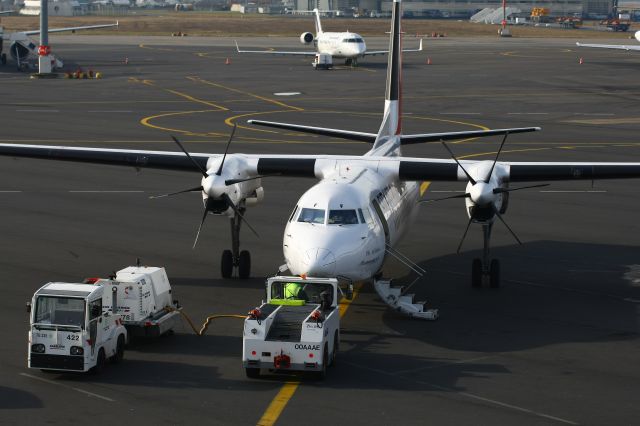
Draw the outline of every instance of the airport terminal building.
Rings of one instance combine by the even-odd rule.
[[[467,18],[479,11],[486,8],[497,8],[502,6],[502,0],[403,0],[403,9],[407,18]],[[614,0],[507,0],[508,6],[520,9],[527,16],[533,8],[548,8],[551,16],[590,16],[596,18],[601,18],[612,13],[614,9]],[[390,14],[392,2],[387,0],[296,0],[295,6],[297,10],[311,10],[315,8],[322,10],[348,10],[355,9],[365,13],[374,12],[382,12],[383,15]]]

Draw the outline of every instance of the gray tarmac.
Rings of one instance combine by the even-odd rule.
[[[281,238],[287,216],[312,179],[264,179],[265,201],[246,215],[261,237],[244,232],[241,245],[253,253],[252,279],[220,279],[219,256],[231,244],[227,220],[209,217],[196,250],[191,249],[203,205],[197,194],[153,200],[148,196],[192,187],[200,180],[197,174],[1,157],[0,164],[0,322],[3,326],[0,354],[0,424],[14,424],[258,424],[285,381],[302,380],[276,421],[283,425],[319,422],[325,424],[635,424],[640,415],[640,335],[640,260],[638,180],[568,183],[513,194],[506,220],[525,244],[519,246],[500,223],[495,226],[492,254],[502,261],[503,288],[475,290],[470,287],[471,260],[481,254],[481,229],[472,227],[459,256],[455,252],[467,221],[462,203],[456,200],[421,206],[420,216],[398,249],[429,271],[411,287],[420,301],[426,299],[442,313],[438,322],[413,321],[389,310],[366,284],[346,312],[338,363],[324,382],[284,375],[247,380],[241,367],[241,320],[224,319],[214,322],[204,337],[195,336],[185,323],[173,336],[135,343],[126,351],[124,364],[107,368],[100,376],[46,374],[26,368],[28,318],[23,305],[44,282],[104,275],[141,259],[145,264],[166,266],[177,297],[193,320],[202,321],[208,314],[244,314],[263,298],[263,280],[282,263]],[[177,150],[169,136],[177,135],[191,152],[222,152],[233,121],[240,125],[230,152],[358,154],[366,151],[367,145],[248,126],[249,117],[376,132],[382,113],[386,58],[363,59],[357,70],[341,66],[329,72],[315,72],[307,59],[237,54],[232,39],[100,37],[52,37],[53,48],[71,71],[81,67],[103,73],[102,80],[32,80],[8,67],[0,68],[0,142]],[[570,39],[425,39],[425,52],[404,55],[404,129],[406,133],[540,125],[544,131],[510,137],[500,159],[527,161],[640,161],[640,94],[640,55],[630,52],[577,49]],[[481,160],[494,157],[500,138],[451,144],[457,155]],[[293,39],[238,39],[242,48],[304,48]],[[402,265],[389,259],[384,274],[408,285],[416,278]],[[448,157],[441,145],[408,146],[405,155]],[[465,189],[463,184],[432,183],[425,197],[440,197]],[[366,41],[375,49],[386,45],[382,37]]]

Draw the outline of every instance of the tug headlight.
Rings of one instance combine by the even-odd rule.
[[[31,347],[31,351],[35,353],[44,353],[45,351],[45,345],[43,344],[33,344]]]
[[[84,354],[84,350],[82,347],[78,346],[72,346],[70,349],[70,354],[73,355],[82,355]]]

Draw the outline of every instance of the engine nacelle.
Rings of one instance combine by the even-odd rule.
[[[312,33],[308,32],[304,32],[306,33],[302,33],[300,37],[300,40],[302,44],[309,44],[313,42],[314,41],[314,37]]]

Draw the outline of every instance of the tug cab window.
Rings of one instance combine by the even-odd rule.
[[[355,210],[329,210],[328,225],[345,225],[358,224],[358,218]]]
[[[316,224],[324,224],[325,218],[325,210],[321,209],[302,208],[299,216],[297,220],[299,222],[311,223]]]

